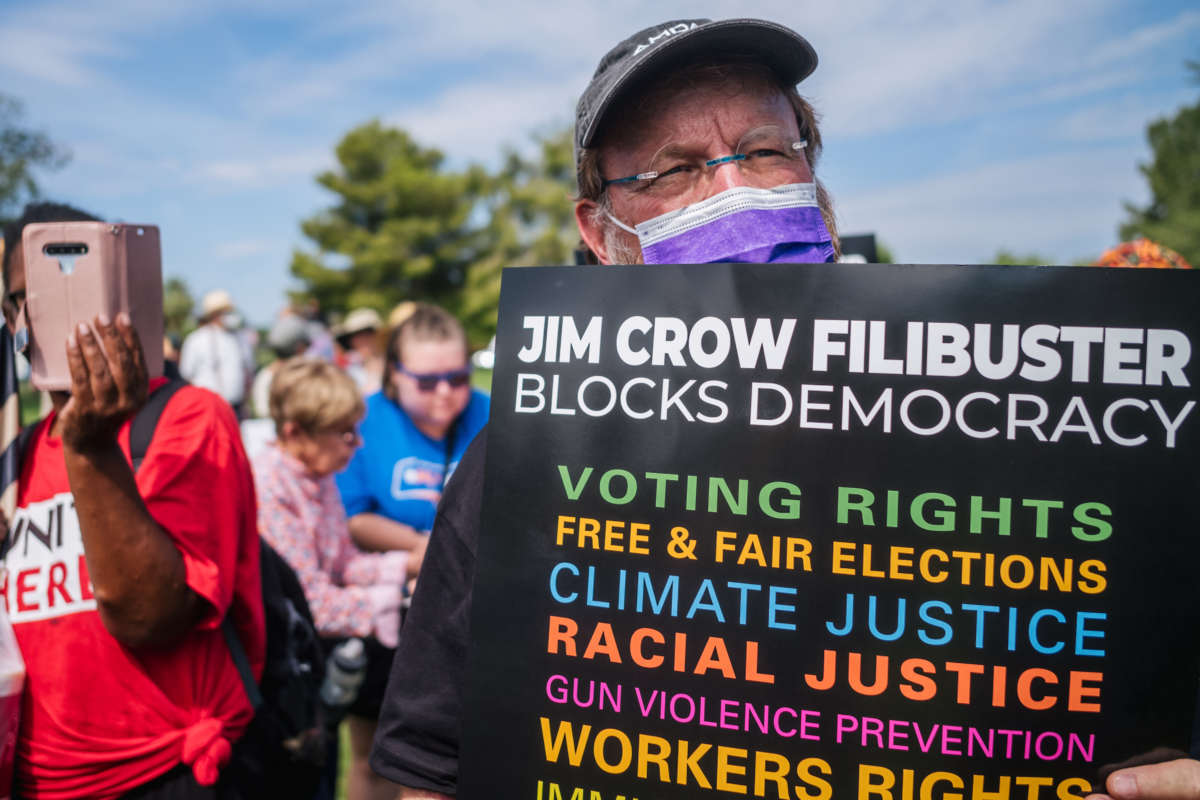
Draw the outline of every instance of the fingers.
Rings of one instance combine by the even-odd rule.
[[[1192,759],[1178,759],[1171,761],[1119,770],[1108,777],[1106,787],[1110,795],[1116,800],[1200,800],[1200,762]]]
[[[84,357],[80,340],[82,332],[86,330],[86,326],[80,326],[80,329],[70,335],[67,341],[67,357],[69,370],[71,378],[71,393],[76,402],[90,405],[92,401],[90,373],[88,363]]]
[[[132,369],[139,382],[144,382],[148,372],[145,359],[145,355],[138,335],[127,312],[120,312],[116,319],[116,327],[124,349],[129,353]]]
[[[89,374],[90,393],[96,404],[107,405],[116,404],[119,394],[108,358],[97,336],[87,324],[81,322],[77,329],[75,337],[77,341]],[[96,317],[95,326],[98,332],[108,327],[106,318]]]
[[[102,340],[121,407],[130,408],[139,406],[144,402],[147,372],[143,353],[135,331],[126,313],[121,311],[113,325],[105,316],[98,316],[95,321],[97,332]]]
[[[127,314],[121,313],[115,322],[103,315],[96,316],[91,326],[82,322],[67,340],[67,354],[71,383],[71,398],[61,412],[64,442],[81,451],[94,446],[107,446],[112,444],[122,424],[145,403],[148,392],[147,372],[141,347]]]

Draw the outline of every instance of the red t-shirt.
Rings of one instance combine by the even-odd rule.
[[[16,794],[33,798],[116,797],[185,762],[203,785],[213,783],[234,741],[252,718],[251,706],[219,626],[229,610],[256,676],[261,675],[265,648],[254,487],[232,409],[214,393],[186,386],[170,398],[135,480],[150,514],[173,539],[184,561],[188,586],[207,601],[208,610],[199,625],[169,650],[130,651],[108,633],[96,609],[60,440],[49,435],[54,413],[39,425],[24,458],[16,513],[9,532],[6,581],[0,586],[27,668],[16,769]],[[119,432],[119,445],[129,455],[129,423]]]

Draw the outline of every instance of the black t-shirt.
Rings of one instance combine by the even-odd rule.
[[[456,794],[462,697],[469,636],[469,624],[482,500],[487,431],[486,426],[469,446],[447,484],[438,510],[413,600],[402,630],[379,719],[369,765],[379,774],[402,785],[450,794]]]

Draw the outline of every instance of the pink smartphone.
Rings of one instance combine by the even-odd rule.
[[[163,375],[163,294],[159,230],[156,226],[97,222],[30,223],[24,229],[22,238],[26,271],[26,308],[30,339],[31,383],[39,390],[67,390],[72,385],[65,351],[68,335],[81,322],[90,324],[99,313],[113,320],[120,311],[128,311],[143,348],[150,378]]]

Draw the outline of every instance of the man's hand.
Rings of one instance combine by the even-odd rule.
[[[127,313],[121,311],[114,324],[101,314],[94,319],[95,335],[86,324],[81,324],[67,342],[67,355],[71,378],[71,397],[59,414],[59,431],[65,446],[83,454],[113,445],[120,427],[146,402],[148,390],[147,370],[143,350]]]
[[[1200,800],[1200,761],[1192,759],[1178,759],[1172,761],[1127,768],[1116,771],[1107,778],[1106,787],[1108,794],[1091,794],[1087,800],[1185,800]]]

